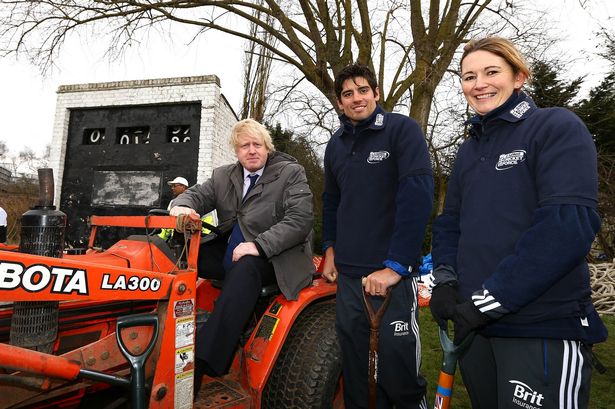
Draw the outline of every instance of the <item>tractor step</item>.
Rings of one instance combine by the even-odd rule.
[[[194,403],[194,409],[217,408],[250,408],[251,397],[241,389],[240,385],[218,379],[206,378],[202,387]]]

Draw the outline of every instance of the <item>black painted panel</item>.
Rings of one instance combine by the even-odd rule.
[[[80,247],[86,245],[89,232],[87,220],[90,215],[142,215],[152,208],[166,208],[172,196],[167,182],[178,176],[186,177],[191,185],[196,183],[198,155],[201,103],[193,103],[74,109],[70,112],[68,141],[60,203],[60,209],[68,215],[67,240],[73,246]],[[108,229],[104,229],[102,240],[96,244],[105,247],[133,232],[125,231],[114,233]]]

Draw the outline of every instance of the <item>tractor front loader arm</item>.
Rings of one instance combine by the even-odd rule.
[[[157,408],[188,407],[192,406],[193,390],[194,348],[196,296],[196,261],[200,236],[198,231],[191,236],[187,268],[166,273],[97,263],[73,258],[53,258],[16,252],[0,251],[0,302],[29,301],[105,301],[150,300],[158,302],[156,310],[151,315],[156,321],[119,317],[116,332],[100,340],[68,352],[61,357],[28,350],[0,343],[0,367],[21,371],[0,377],[4,394],[0,397],[0,408],[17,407],[42,400],[40,394],[71,383],[89,380],[130,387],[134,408]],[[149,227],[173,227],[174,217],[149,218],[121,218],[117,225],[129,221],[139,228],[150,223]],[[101,217],[93,219],[94,226],[113,223],[115,219]],[[152,352],[143,375],[136,373],[136,368],[145,366],[146,355],[144,351]],[[36,375],[22,382],[5,378],[21,377],[27,374]],[[132,369],[129,379],[122,376],[130,365]],[[149,396],[145,395],[146,386],[151,386]],[[18,386],[26,384],[29,388]]]
[[[130,382],[126,379],[114,381],[114,375],[110,378],[105,377],[106,374],[125,374],[126,370],[118,371],[121,367],[126,365],[126,360],[119,348],[115,332],[95,342],[66,353],[61,356],[56,356],[0,343],[0,366],[19,372],[0,376],[3,393],[0,397],[0,408],[14,407],[14,405],[31,404],[43,399],[40,392],[51,392],[65,385],[67,381],[80,381],[76,386],[83,386],[87,379],[130,387]],[[139,328],[133,328],[124,338],[125,348],[134,353],[145,350],[153,335],[151,326]],[[147,376],[153,376],[153,365],[148,365]],[[103,374],[103,376],[87,376],[93,373]],[[32,378],[32,374],[38,375]]]
[[[124,378],[82,368],[81,363],[74,361],[65,358],[6,344],[0,344],[0,360],[4,368],[40,375],[47,377],[69,381],[74,381],[81,378],[105,382],[118,385],[128,386],[131,382]],[[24,384],[34,386],[26,381]],[[14,377],[5,375],[9,379]],[[17,381],[14,383],[21,383]]]

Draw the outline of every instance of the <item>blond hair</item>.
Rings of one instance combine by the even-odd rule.
[[[510,40],[500,37],[493,36],[480,39],[476,39],[472,40],[466,44],[460,61],[460,69],[463,61],[470,53],[481,50],[489,52],[503,58],[511,67],[515,75],[521,73],[529,80],[531,76],[531,71],[523,55]]]
[[[234,150],[238,148],[239,144],[239,136],[246,134],[255,137],[259,137],[262,141],[268,151],[271,152],[276,151],[270,134],[266,127],[260,123],[252,119],[245,119],[236,123],[232,128],[229,143]]]

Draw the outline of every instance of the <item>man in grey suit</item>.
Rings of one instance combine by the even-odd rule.
[[[226,234],[201,244],[198,267],[200,277],[224,279],[222,291],[208,320],[197,334],[196,353],[196,387],[200,386],[201,371],[212,376],[219,376],[228,372],[241,332],[253,310],[263,285],[277,282],[283,295],[290,300],[296,299],[300,290],[310,284],[314,270],[310,240],[313,221],[312,194],[309,188],[304,168],[290,155],[275,151],[270,134],[262,124],[248,118],[233,126],[230,142],[235,151],[238,161],[234,164],[222,166],[213,170],[211,178],[202,184],[193,186],[175,199],[170,215],[189,214],[203,214],[216,209],[219,222],[217,227]]]

